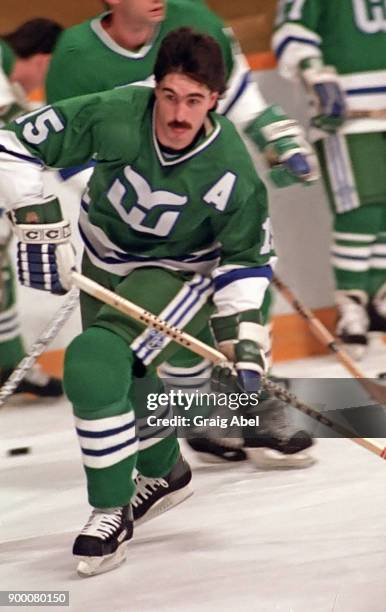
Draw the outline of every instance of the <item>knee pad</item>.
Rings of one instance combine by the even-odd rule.
[[[92,326],[73,340],[66,351],[64,369],[64,387],[69,400],[77,407],[91,407],[95,410],[127,400],[128,393],[131,382],[131,373],[133,361],[132,351],[121,337],[106,329]]]

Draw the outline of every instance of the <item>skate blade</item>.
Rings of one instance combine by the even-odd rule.
[[[248,458],[257,468],[265,470],[286,469],[302,469],[310,467],[318,461],[304,450],[293,454],[285,454],[271,449],[263,448],[245,448]]]
[[[224,457],[215,455],[211,453],[206,453],[199,451],[195,451],[195,457],[199,459],[203,463],[209,465],[228,465],[226,466],[237,464],[246,460],[246,458],[234,459]]]
[[[74,556],[80,560],[77,567],[77,573],[82,577],[91,577],[91,576],[107,572],[119,566],[126,558],[127,546],[127,542],[123,542],[113,554],[103,557],[94,557]]]
[[[135,521],[136,526],[140,525],[162,514],[176,506],[184,501],[193,495],[193,489],[188,485],[183,488],[177,491],[170,493],[156,502],[149,510],[145,515]]]

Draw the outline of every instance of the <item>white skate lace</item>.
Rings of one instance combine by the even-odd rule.
[[[115,532],[120,526],[122,514],[122,508],[116,508],[113,512],[109,513],[94,509],[88,521],[82,530],[81,535],[93,536],[105,540]]]
[[[169,484],[165,479],[161,478],[148,478],[140,474],[138,474],[135,480],[136,485],[136,489],[135,496],[132,498],[131,503],[132,506],[136,507],[142,504],[144,500],[148,499],[152,494],[155,491],[160,487],[168,488]]]
[[[339,314],[340,316],[337,326],[337,331],[338,335],[345,332],[351,335],[362,335],[367,333],[369,324],[369,320],[366,312],[363,306],[347,296],[342,296],[338,303]]]
[[[26,374],[25,379],[29,382],[36,385],[43,387],[47,385],[49,381],[49,377],[41,368],[40,364],[34,364],[31,368]]]

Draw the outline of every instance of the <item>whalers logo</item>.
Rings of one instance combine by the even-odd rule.
[[[381,32],[386,32],[386,0],[352,0],[355,18],[356,23],[359,29],[368,34],[371,34]]]
[[[165,336],[160,332],[156,330],[152,329],[153,330],[150,330],[148,334],[148,338],[146,342],[146,344],[149,349],[154,350],[160,349],[163,347],[163,343]]]

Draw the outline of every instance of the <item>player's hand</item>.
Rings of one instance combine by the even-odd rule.
[[[300,131],[297,137],[284,137],[277,140],[273,148],[274,155],[272,160],[272,155],[266,156],[271,167],[269,174],[271,180],[277,188],[281,188],[289,186],[295,183],[301,183],[308,185],[315,182],[320,177],[319,166],[316,155],[313,150],[310,144],[306,141]]]
[[[310,184],[319,178],[319,166],[316,155],[311,145],[307,142],[303,130],[297,121],[288,118],[279,106],[271,106],[266,109],[254,120],[248,125],[245,131],[263,153],[270,168],[269,175],[276,187],[286,187],[295,183]]]
[[[265,361],[264,356],[258,344],[251,340],[239,340],[234,347],[234,362],[226,361],[213,367],[211,382],[213,391],[224,393],[228,393],[232,392],[239,393],[259,393],[261,385],[261,378],[265,370]]]
[[[334,132],[344,123],[346,116],[346,104],[344,92],[341,87],[338,74],[333,66],[327,66],[323,65],[307,67],[307,60],[303,61],[302,66],[301,75],[307,89],[311,96],[311,103],[313,107],[313,113],[312,124],[317,127],[327,132]]]
[[[65,294],[71,287],[71,277],[75,264],[75,251],[70,241],[71,233],[70,223],[62,218],[59,204],[56,199],[38,206],[30,206],[17,209],[10,214],[18,240],[17,255],[17,264],[19,280],[23,285],[57,294]],[[41,222],[42,218],[49,219],[49,223]]]

